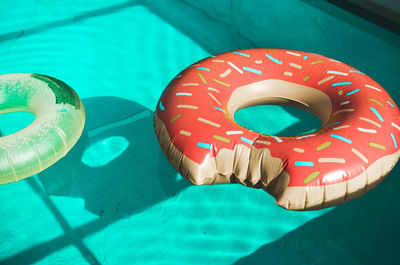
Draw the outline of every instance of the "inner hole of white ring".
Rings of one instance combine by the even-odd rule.
[[[263,134],[276,135],[274,132],[263,129],[262,125],[268,126],[268,119],[271,118],[279,122],[285,123],[285,117],[290,117],[287,112],[294,114],[299,114],[294,116],[298,116],[297,121],[311,120],[313,124],[303,123],[304,129],[296,130],[281,130],[277,136],[295,136],[308,133],[316,129],[326,126],[330,119],[332,112],[332,103],[328,95],[318,89],[282,80],[272,79],[267,79],[236,88],[233,92],[228,102],[228,111],[232,117],[235,117],[235,121],[244,127],[248,128]],[[258,114],[256,120],[254,120],[256,112],[251,109],[261,110],[264,113],[268,112],[268,107],[264,105],[272,105],[289,106],[279,108],[287,108],[288,112],[281,111],[276,111],[277,106],[275,106],[275,113],[268,113],[264,118],[262,113]],[[274,106],[269,106],[270,111]],[[245,116],[243,121],[241,116]],[[316,118],[320,119],[320,124]],[[238,111],[238,115],[234,115]],[[309,112],[309,114],[304,113]]]
[[[27,127],[34,121],[36,117],[34,113],[23,111],[16,111],[12,112],[9,112],[1,114],[0,115],[0,137],[1,137],[13,134]]]

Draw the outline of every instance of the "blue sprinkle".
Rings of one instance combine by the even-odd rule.
[[[309,57],[306,56],[304,56],[303,59],[305,60]]]
[[[365,73],[359,71],[353,70],[349,70],[349,72],[351,72],[363,74],[365,75]]]
[[[395,138],[392,132],[391,135],[391,136],[394,143],[395,148],[397,149],[397,143]]]
[[[68,111],[65,109],[61,109],[60,112],[65,113]]]
[[[347,95],[351,95],[358,92],[359,91],[361,90],[358,88],[346,94]]]
[[[333,87],[341,85],[349,85],[353,83],[351,82],[343,82],[339,83],[333,83],[332,85]]]
[[[341,122],[335,122],[333,123],[327,126],[332,126],[340,123]]]
[[[372,107],[370,107],[370,108],[379,119],[381,122],[385,122],[384,121],[382,117],[376,109]]]
[[[210,71],[210,69],[202,67],[197,67],[197,69],[208,71]]]
[[[274,62],[278,64],[282,64],[282,61],[280,61],[277,59],[268,54],[265,54],[266,58],[267,57]]]
[[[235,54],[241,55],[246,57],[250,57],[250,55],[248,54],[243,53],[239,52],[232,52]]]
[[[197,146],[200,147],[207,149],[211,149],[212,147],[212,145],[210,144],[199,142],[198,141]]]
[[[253,145],[254,142],[249,139],[245,138],[246,137],[241,137],[241,140],[251,145]]]
[[[223,112],[226,113],[226,111],[218,107],[214,106],[214,108]]]
[[[159,107],[161,110],[162,111],[166,110],[165,109],[165,107],[163,106],[161,101],[160,100]]]
[[[310,167],[314,166],[314,163],[313,162],[305,161],[295,161],[295,166],[305,166]]]
[[[338,139],[350,144],[352,143],[352,141],[348,139],[338,135],[333,134],[329,135],[334,138]]]
[[[244,70],[255,73],[260,75],[263,73],[261,71],[251,68],[247,67],[243,67],[243,71]]]
[[[390,106],[395,107],[390,101],[387,101],[387,102]]]

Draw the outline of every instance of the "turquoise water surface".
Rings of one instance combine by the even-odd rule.
[[[255,1],[225,0],[221,1],[169,0],[60,1],[40,0],[2,0],[0,4],[0,74],[19,72],[40,73],[56,77],[73,87],[82,99],[87,113],[87,122],[81,139],[66,157],[39,174],[19,182],[0,186],[0,264],[270,264],[400,264],[400,254],[398,248],[400,208],[398,203],[400,167],[396,167],[382,184],[361,198],[340,206],[319,211],[299,212],[285,210],[276,205],[272,197],[263,191],[235,185],[194,186],[181,178],[169,164],[160,149],[153,129],[152,116],[159,97],[170,80],[181,70],[202,58],[230,50],[259,47],[301,50],[322,54],[345,62],[367,73],[389,91],[396,102],[400,103],[400,48],[400,37],[326,2],[309,0]],[[242,124],[269,134],[294,135],[319,127],[317,120],[301,112],[277,106],[270,106],[240,111],[235,118]],[[4,135],[26,126],[33,119],[23,114],[0,115],[0,132]]]

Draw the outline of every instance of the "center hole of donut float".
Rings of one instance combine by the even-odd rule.
[[[321,125],[321,121],[315,116],[310,113],[300,109],[288,106],[272,105],[258,105],[256,106],[246,107],[235,112],[234,119],[237,123],[246,128],[266,135],[287,136],[296,136],[306,134],[320,129]]]
[[[9,112],[11,113],[0,114],[0,137],[10,135],[19,131],[25,128],[31,124],[35,119],[37,117],[33,114],[28,112]]]

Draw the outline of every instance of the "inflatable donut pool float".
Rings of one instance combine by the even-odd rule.
[[[53,164],[67,153],[77,141],[82,133],[85,121],[85,114],[83,104],[75,92],[63,82],[48,76],[36,74],[6,74],[0,76],[0,114],[20,111],[33,113],[36,117],[34,121],[25,128],[13,134],[0,137],[0,184],[14,182],[38,173]]]
[[[390,95],[378,84],[364,73],[339,61],[315,54],[297,51],[274,49],[250,49],[221,54],[202,60],[186,69],[173,79],[164,91],[158,103],[154,117],[155,130],[162,149],[170,162],[181,175],[195,184],[240,183],[246,186],[263,189],[275,197],[277,204],[287,209],[298,210],[320,209],[340,204],[360,196],[378,184],[394,166],[399,158],[400,132],[399,110]],[[311,133],[294,137],[284,137],[265,135],[245,128],[236,123],[233,117],[236,110],[259,104],[270,104],[289,105],[311,112],[321,120],[321,129]]]

